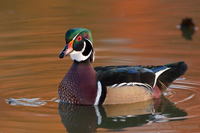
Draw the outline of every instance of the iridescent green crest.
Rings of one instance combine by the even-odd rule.
[[[73,39],[76,39],[74,40],[75,42],[77,37],[79,36],[82,36],[82,38],[86,38],[90,40],[92,43],[93,41],[92,36],[90,31],[88,29],[80,28],[71,28],[73,29],[69,29],[66,33],[65,37],[66,43],[67,44]],[[73,38],[75,37],[76,35],[76,38]]]

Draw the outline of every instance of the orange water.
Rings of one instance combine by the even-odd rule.
[[[82,1],[64,0],[56,1],[52,0],[44,1],[37,0],[31,1],[22,0],[18,1],[9,0],[5,1],[1,0],[0,9],[0,97],[0,133],[43,132],[110,132],[124,132],[128,133],[137,132],[200,132],[200,97],[200,83],[199,79],[200,71],[200,32],[196,31],[191,40],[187,40],[182,36],[182,32],[176,28],[184,17],[192,17],[196,25],[200,27],[200,0],[195,0],[191,1],[183,0],[171,1],[167,0],[143,1],[133,1],[127,0],[115,1],[111,0],[105,1],[94,1],[88,0]],[[59,53],[65,45],[64,37],[66,30],[76,27],[81,27],[90,29],[93,36],[96,59],[92,66],[119,65],[160,65],[180,61],[185,61],[188,65],[188,70],[184,76],[180,79],[175,81],[167,90],[165,94],[166,99],[161,104],[157,105],[155,101],[150,101],[146,103],[136,104],[131,105],[131,113],[128,106],[117,106],[110,110],[110,107],[99,107],[102,118],[97,117],[95,107],[58,106],[58,102],[54,102],[58,99],[57,90],[60,82],[72,63],[70,56],[61,60],[57,57]],[[23,104],[25,106],[7,104],[6,99],[13,98],[18,99],[23,97],[28,99],[35,98],[41,98],[37,101],[43,100],[44,104],[39,104],[35,107]],[[154,111],[158,110],[159,113],[154,120],[150,118],[156,115],[146,110],[151,109],[153,104]],[[128,111],[129,117],[124,117]]]

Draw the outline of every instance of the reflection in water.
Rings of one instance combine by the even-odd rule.
[[[94,45],[96,52],[96,62],[92,65],[96,66],[115,65],[134,65],[139,64],[143,65],[162,64],[183,60],[189,65],[189,69],[185,76],[187,80],[179,80],[172,84],[177,86],[171,86],[167,91],[167,98],[175,103],[177,107],[184,108],[188,112],[187,120],[168,122],[163,122],[163,125],[175,125],[179,124],[187,126],[197,125],[197,129],[192,129],[191,132],[199,132],[200,124],[200,82],[200,63],[199,59],[200,53],[200,32],[195,31],[192,37],[193,41],[185,41],[179,30],[175,29],[173,25],[180,24],[179,17],[191,16],[197,27],[200,22],[199,0],[195,0],[191,2],[187,0],[178,1],[172,0],[163,0],[147,1],[143,2],[134,0],[124,0],[116,1],[110,0],[106,1],[94,1],[88,0],[84,1],[64,0],[57,1],[53,0],[44,1],[38,0],[1,0],[0,9],[1,20],[0,41],[0,70],[1,74],[0,97],[0,132],[5,133],[37,132],[60,133],[66,130],[60,121],[60,117],[57,112],[57,104],[53,101],[39,107],[15,106],[11,106],[5,103],[5,99],[12,98],[19,99],[22,97],[29,98],[42,98],[36,101],[49,100],[57,96],[57,88],[64,74],[69,68],[71,64],[71,59],[66,57],[64,64],[57,56],[65,42],[63,36],[67,29],[74,27],[83,27],[91,29],[95,40]],[[71,112],[73,120],[76,118],[83,122],[72,123],[79,125],[78,129],[81,130],[84,126],[88,125],[99,132],[103,132],[108,133],[107,129],[98,127],[105,127],[112,124],[104,124],[105,119],[119,120],[112,118],[112,112],[103,108],[107,117],[103,117],[103,112],[99,109],[102,117],[102,121],[96,114],[95,108],[78,110],[81,107],[70,107],[77,112]],[[154,123],[149,126],[150,122],[142,126],[123,129],[129,133],[134,132],[188,132],[188,129],[172,128],[163,128],[162,123]],[[64,106],[60,111],[64,125],[69,126],[67,129],[71,133],[69,120],[70,111]],[[135,120],[130,125],[137,122],[141,124],[140,118],[145,116],[135,114],[137,120],[132,117],[126,118]],[[155,122],[163,119],[158,116],[166,116],[162,114],[156,116],[156,119],[149,119]],[[158,105],[157,111],[161,113],[163,108]],[[148,116],[155,118],[150,112],[146,118],[148,121]],[[79,110],[81,117],[77,118]],[[89,121],[93,122],[90,125]],[[171,115],[179,113],[172,113]]]
[[[181,23],[182,24],[178,25],[178,29],[181,29],[182,33],[182,35],[185,39],[186,37],[186,40],[192,40],[192,37],[195,32],[198,28],[194,26],[196,25],[194,23],[192,19],[193,18],[184,18]]]
[[[171,102],[163,96],[159,99],[156,99],[144,102],[124,105],[120,105],[98,106],[85,106],[59,103],[59,114],[62,120],[62,122],[66,129],[68,133],[88,133],[95,132],[97,128],[103,128],[117,130],[115,129],[122,130],[123,128],[130,127],[141,126],[144,124],[151,125],[151,123],[156,122],[164,122],[172,120],[181,119],[177,118],[178,117],[184,117],[182,119],[187,119],[183,116],[187,116],[187,113],[185,111],[178,108]],[[169,119],[172,118],[174,119]]]

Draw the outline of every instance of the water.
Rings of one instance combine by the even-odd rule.
[[[79,1],[65,0],[55,1],[51,0],[47,1],[25,1],[27,0],[13,1],[9,0],[5,1],[1,0],[0,9],[0,80],[0,133],[35,132],[39,133],[48,132],[125,132],[129,133],[134,132],[200,132],[200,102],[199,95],[200,81],[199,83],[200,65],[199,59],[200,53],[200,33],[198,29],[192,36],[192,41],[183,37],[181,30],[176,28],[183,18],[188,17],[192,17],[196,25],[199,26],[200,20],[199,16],[200,10],[200,4],[199,0],[188,1],[184,0],[171,1],[167,0],[157,1],[137,1],[121,0],[115,1],[111,0],[107,1]],[[70,56],[61,60],[57,57],[59,53],[65,45],[64,36],[67,30],[75,27],[81,27],[90,29],[93,36],[96,59],[92,66],[121,65],[157,65],[166,64],[183,60],[187,63],[189,68],[185,75],[173,83],[164,94],[165,96],[158,100],[150,101],[128,105],[120,105],[99,107],[87,106],[63,105],[57,102],[58,97],[57,93],[58,85],[68,70],[72,63]],[[11,100],[9,105],[7,99]]]

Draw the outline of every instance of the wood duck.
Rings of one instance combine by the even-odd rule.
[[[73,61],[73,63],[71,67],[61,82],[58,89],[58,94],[60,101],[73,104],[92,105],[124,104],[139,102],[155,98],[159,98],[166,89],[175,79],[184,74],[187,69],[187,65],[183,61],[181,62],[173,63],[161,66],[140,66],[142,65],[134,66],[109,66],[101,67],[103,66],[93,68],[91,64],[95,60],[93,45],[93,41],[91,32],[87,29],[81,28],[74,28],[68,30],[65,36],[66,44],[64,48],[59,55],[60,58],[70,55]]]

